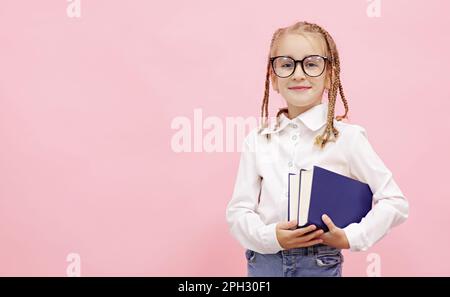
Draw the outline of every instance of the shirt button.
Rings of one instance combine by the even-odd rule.
[[[291,161],[289,161],[288,164],[289,167],[292,167],[293,166],[293,162]]]
[[[298,126],[297,124],[293,124],[292,126],[295,130],[296,128],[297,130]]]
[[[295,141],[297,138],[296,134],[295,136],[294,134],[292,137],[292,141],[293,139]]]

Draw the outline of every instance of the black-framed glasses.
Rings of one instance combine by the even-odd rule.
[[[276,75],[281,78],[285,78],[290,76],[294,73],[296,69],[297,63],[300,63],[302,69],[305,74],[311,77],[318,77],[324,72],[325,68],[326,62],[328,58],[320,55],[310,55],[305,57],[301,60],[295,60],[288,56],[281,56],[271,57],[270,60],[273,70]]]

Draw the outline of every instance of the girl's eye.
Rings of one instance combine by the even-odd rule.
[[[318,65],[313,63],[308,63],[307,62],[306,67],[312,67],[310,68],[314,67],[318,67]]]
[[[291,66],[293,65],[289,63],[287,64],[283,64],[282,67],[287,68],[293,67]]]

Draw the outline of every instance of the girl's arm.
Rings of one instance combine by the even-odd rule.
[[[226,210],[226,218],[231,233],[240,243],[243,247],[263,254],[272,253],[276,253],[283,249],[278,242],[276,234],[276,223],[266,225],[261,219],[258,213],[256,212],[261,188],[261,178],[257,172],[256,167],[256,162],[255,137],[256,129],[255,129],[245,138],[241,154],[239,166],[232,198],[228,204]]]
[[[393,178],[392,172],[388,169],[369,143],[365,129],[357,125],[353,125],[357,127],[358,132],[354,135],[349,154],[350,172],[359,180],[367,183],[370,187],[373,193],[373,200],[375,204],[371,211],[362,219],[360,223],[354,223],[349,225],[343,229],[349,242],[350,250],[357,251],[365,251],[388,233],[392,227],[399,225],[407,219],[409,210],[409,204]]]

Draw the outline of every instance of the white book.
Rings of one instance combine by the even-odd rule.
[[[296,219],[299,227],[305,225],[308,221],[308,217],[310,202],[311,192],[312,176],[312,171],[308,171],[303,169],[296,173],[289,173],[288,178],[288,220]]]
[[[289,173],[288,178],[288,221],[296,219],[298,223],[299,203],[299,192],[300,188],[299,186],[300,178],[300,174],[293,173]],[[291,229],[296,229],[296,227],[295,227]]]
[[[308,216],[310,207],[311,195],[313,172],[312,170],[303,170],[303,168],[300,172],[300,180],[299,184],[301,188],[300,187],[299,199],[298,222],[298,226],[302,226],[308,223]]]

